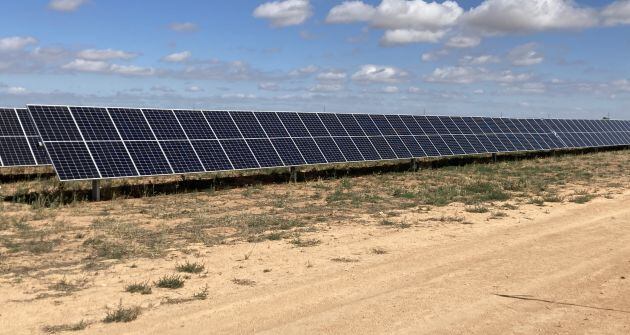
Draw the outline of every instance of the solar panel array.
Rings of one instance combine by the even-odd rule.
[[[39,145],[39,135],[32,119],[27,109],[0,108],[0,167],[36,166],[39,165],[49,165],[50,161],[44,147]]]
[[[60,180],[90,180],[294,166],[334,163],[374,161],[444,156],[630,145],[630,121],[587,120],[514,119],[502,118],[396,115],[229,111],[202,111],[53,106],[28,106]]]

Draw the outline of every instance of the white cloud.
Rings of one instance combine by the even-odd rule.
[[[330,11],[326,19],[326,23],[342,23],[363,22],[371,20],[374,16],[377,10],[373,6],[366,4],[361,1],[345,1],[340,5],[333,7]]]
[[[539,64],[543,62],[544,58],[542,54],[535,50],[537,46],[535,43],[528,43],[515,48],[509,52],[508,57],[512,64],[516,66],[529,66]]]
[[[334,23],[368,22],[371,26],[385,30],[385,35],[380,42],[385,45],[427,42],[434,43],[440,40],[448,31],[452,27],[456,25],[459,18],[464,11],[455,1],[433,2],[426,2],[422,0],[382,0],[378,6],[374,7],[359,1],[345,2],[331,9],[327,18],[327,22]]]
[[[419,94],[424,93],[427,91],[423,89],[418,87],[412,86],[408,88],[407,92],[413,94]]]
[[[168,55],[163,58],[163,61],[176,63],[181,62],[183,62],[189,59],[192,55],[190,51],[182,51],[184,52],[175,53]]]
[[[321,81],[326,81],[330,82],[339,81],[343,81],[347,78],[347,74],[345,72],[337,71],[329,71],[327,72],[323,72],[317,75],[317,79]]]
[[[151,68],[143,67],[132,65],[124,65],[112,64],[109,68],[109,72],[111,72],[127,76],[149,76],[155,74],[155,69]]]
[[[88,2],[87,0],[52,0],[49,4],[49,8],[58,11],[62,11],[66,12],[73,11],[77,10],[78,8]]]
[[[442,50],[433,51],[425,53],[424,52],[421,56],[422,61],[427,62],[435,61],[442,57],[448,56],[449,52],[447,49],[440,49]]]
[[[120,50],[108,49],[87,49],[79,52],[78,55],[79,58],[89,60],[100,60],[123,59],[131,59],[137,57],[137,54],[124,51]]]
[[[67,70],[83,72],[103,72],[108,70],[110,65],[106,62],[102,61],[93,61],[81,59],[76,59],[62,66],[63,69]]]
[[[317,66],[313,65],[309,65],[304,67],[290,71],[289,74],[291,76],[300,76],[309,75],[314,73],[318,71],[319,69]]]
[[[400,82],[408,78],[409,74],[402,70],[395,67],[388,66],[384,66],[368,64],[369,65],[363,65],[357,72],[352,75],[352,80],[359,82],[368,83],[373,83],[377,82],[384,83],[395,83]]]
[[[13,37],[8,37],[0,39],[0,51],[19,51],[23,49],[29,45],[35,44],[39,41],[33,37],[28,36],[24,37],[20,36],[11,36]]]
[[[118,74],[126,76],[146,76],[155,74],[156,70],[152,68],[149,68],[132,65],[126,65],[110,64],[104,61],[97,61],[81,59],[76,59],[60,67],[65,70],[79,72],[102,73]]]
[[[470,65],[481,65],[493,63],[499,63],[500,59],[496,56],[490,55],[481,55],[479,56],[464,56],[460,61],[461,64]]]
[[[174,22],[169,25],[170,29],[176,32],[193,32],[198,30],[199,29],[197,24],[190,22]]]
[[[315,92],[338,92],[343,90],[343,85],[335,83],[320,83],[315,86],[308,91]]]
[[[303,24],[312,14],[312,9],[309,0],[285,0],[283,1],[276,1],[264,3],[256,8],[253,13],[253,17],[269,20],[274,27],[282,27]]]
[[[424,30],[402,29],[397,29],[393,30],[387,30],[381,40],[382,45],[397,45],[415,43],[437,43],[446,34],[447,30],[435,31]]]
[[[598,13],[593,9],[579,6],[572,0],[529,0],[525,1],[503,0],[486,0],[465,14],[462,18],[466,24],[487,34],[524,33],[565,29],[581,29],[595,26],[598,22]]]
[[[515,73],[509,70],[498,72],[493,72],[482,67],[462,66],[449,66],[447,67],[437,68],[429,75],[425,77],[425,81],[439,83],[468,84],[476,82],[493,82],[507,84],[517,83],[529,81],[532,77],[531,74],[525,73]]]
[[[471,36],[456,36],[452,37],[447,41],[445,45],[448,47],[453,48],[470,48],[478,46],[481,42],[481,40],[479,37]]]
[[[612,3],[604,8],[601,12],[601,17],[604,25],[609,26],[619,25],[626,24],[630,24],[630,0],[620,0]]]
[[[269,82],[258,83],[258,88],[259,90],[270,91],[275,91],[279,90],[279,86],[277,83]]]
[[[186,89],[187,92],[196,93],[205,91],[204,90],[204,89],[198,86],[194,85],[190,86],[189,85]]]
[[[13,87],[8,87],[6,90],[7,93],[11,95],[20,95],[25,94],[28,92],[26,88],[18,86],[11,86]]]
[[[394,94],[399,92],[400,91],[398,87],[396,86],[385,86],[381,91],[381,92],[390,94]]]

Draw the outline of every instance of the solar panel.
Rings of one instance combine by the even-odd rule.
[[[0,108],[0,167],[36,166],[41,165],[50,165],[50,160],[46,151],[40,143],[39,136],[30,115],[26,109],[20,109]]]
[[[625,122],[585,120],[506,119],[500,118],[393,115],[230,111],[207,111],[44,106],[28,106],[34,121],[17,129],[18,111],[4,112],[2,120],[6,135],[0,137],[0,157],[12,164],[12,157],[25,156],[31,150],[32,142],[42,140],[61,180],[101,179],[266,168],[318,164],[387,160],[458,155],[630,144],[629,124]],[[14,154],[2,154],[8,148],[12,149]],[[37,156],[31,152],[30,160],[38,160]]]

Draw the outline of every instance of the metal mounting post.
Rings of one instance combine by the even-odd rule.
[[[293,182],[297,183],[297,171],[296,167],[290,167],[290,181]]]
[[[414,158],[412,158],[410,162],[412,172],[417,172],[418,170],[418,163],[416,159]]]
[[[92,201],[101,201],[100,182],[100,180],[92,180]]]
[[[497,155],[496,153],[492,153],[492,160],[495,164],[497,162],[498,158],[497,159]]]

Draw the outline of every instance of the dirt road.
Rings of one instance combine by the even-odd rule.
[[[601,199],[585,205],[567,204],[556,207],[547,214],[521,212],[519,217],[498,223],[430,229],[413,229],[375,236],[348,233],[329,246],[320,246],[322,253],[355,255],[369,246],[377,245],[391,252],[381,255],[360,256],[361,262],[332,262],[315,264],[312,269],[290,271],[284,280],[275,280],[237,291],[212,292],[209,300],[193,304],[169,306],[146,312],[138,320],[128,324],[95,326],[86,332],[114,334],[196,334],[275,333],[290,334],[313,333],[335,334],[342,333],[380,334],[384,333],[473,334],[630,334],[630,194],[613,200]],[[304,257],[306,263],[311,256],[283,255],[272,247],[262,258]]]

